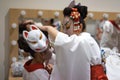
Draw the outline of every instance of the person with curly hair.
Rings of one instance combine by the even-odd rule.
[[[41,31],[38,27],[38,25],[37,25],[31,20],[27,20],[23,22],[19,25],[19,31],[21,35],[20,35],[18,40],[19,48],[24,50],[26,52],[30,53],[30,54],[32,57],[33,58],[25,62],[24,67],[23,76],[23,80],[49,80],[52,69],[52,67],[54,63],[55,58],[55,54],[50,50],[50,44],[48,38],[47,32],[45,32]]]

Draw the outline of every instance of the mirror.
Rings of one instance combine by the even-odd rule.
[[[19,32],[19,24],[22,20],[26,20],[31,19],[36,22],[42,22],[43,25],[48,25],[50,24],[50,20],[53,19],[57,22],[57,20],[60,21],[62,21],[63,18],[62,11],[58,10],[46,10],[30,9],[12,9],[12,7],[9,11],[9,27],[10,35],[9,37],[10,41],[9,39],[10,43],[9,41],[10,50],[9,57],[10,55],[9,62],[9,69],[10,67],[9,74],[9,80],[12,80],[17,79],[22,80],[20,71],[19,70],[19,75],[21,76],[15,75],[13,75],[11,71],[11,66],[13,62],[20,60],[24,57],[22,56],[29,56],[27,52],[26,54],[23,50],[20,50],[18,46],[19,46],[17,42],[17,39],[18,41],[20,35],[21,35]],[[56,17],[56,11],[58,15],[58,11],[59,12],[59,16]],[[20,65],[19,62],[18,65]]]
[[[26,19],[32,19],[37,22],[43,22],[44,26],[46,24],[50,24],[48,21],[52,18],[53,18],[57,21],[59,19],[61,22],[63,19],[62,11],[60,10],[46,10],[30,9],[12,9],[12,7],[9,11],[9,34],[10,32],[9,40],[10,38],[9,42],[10,50],[9,56],[10,56],[9,60],[10,58],[9,62],[10,60],[9,64],[10,62],[9,68],[10,66],[9,76],[9,80],[14,80],[13,76],[12,78],[11,70],[12,58],[15,60],[16,59],[12,57],[16,57],[17,60],[19,58],[19,54],[22,54],[19,52],[19,48],[17,42],[18,39],[20,34],[19,33],[19,27],[18,25],[21,20]],[[104,12],[92,12],[94,15],[94,20],[100,20],[102,15]],[[115,20],[114,19],[117,13],[108,12],[109,16],[110,15],[109,19],[111,20]],[[58,11],[60,15],[59,14],[59,18],[57,18],[56,19],[55,13],[57,16],[58,12],[57,14]],[[22,80],[21,78],[18,80]],[[92,22],[87,22],[90,23],[91,23]],[[27,53],[26,56],[28,56]],[[92,24],[88,24],[90,25]]]

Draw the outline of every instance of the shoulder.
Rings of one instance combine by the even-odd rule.
[[[106,26],[109,27],[114,25],[110,22],[112,21],[107,20],[107,22],[106,20],[103,26]]]

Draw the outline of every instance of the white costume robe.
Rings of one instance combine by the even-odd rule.
[[[120,39],[119,36],[120,38],[119,34],[120,36],[120,31],[117,30],[117,28],[115,28],[113,24],[109,21],[105,21],[105,23],[103,25],[103,32],[100,43],[100,46],[104,48],[104,47],[107,48],[113,49],[115,47],[119,49],[120,51],[119,47],[119,43]]]
[[[28,65],[30,64],[30,60],[29,62],[28,60],[29,64],[25,65],[29,68],[25,69],[24,68],[23,76],[23,80],[49,80],[50,76],[51,75],[47,72],[46,68],[45,70],[42,64],[38,64]],[[53,53],[52,52],[52,56],[50,60],[49,59],[49,63],[54,65],[55,59],[56,59],[56,55]],[[44,64],[44,66],[45,66],[45,65]],[[29,72],[29,70],[30,70],[30,71]]]
[[[105,57],[106,65],[105,63],[106,70],[106,74],[108,78],[108,80],[120,80],[120,75],[119,77],[120,71],[120,57],[116,54],[120,54],[120,53],[116,53],[119,52],[120,52],[120,30],[117,29],[116,26],[117,25],[114,21],[114,25],[111,21],[105,21],[105,23],[103,25],[103,32],[100,44],[101,48],[105,51],[105,55],[104,53]]]
[[[31,64],[31,60],[29,60],[28,62],[27,60],[27,64],[26,62],[24,66],[25,68],[23,74],[23,80],[49,80],[49,74],[45,68],[44,70],[44,65],[42,64],[32,64],[31,66],[30,62]]]
[[[113,55],[109,55],[106,59],[106,65],[105,63],[106,69],[106,75],[108,76],[108,80],[120,80],[120,56],[119,56],[115,54]],[[118,54],[119,54],[119,53],[118,52]]]
[[[25,70],[24,69],[23,80],[49,80],[49,73],[44,69],[37,69],[37,70],[30,72],[29,72]]]
[[[120,52],[120,30],[119,30],[114,26],[116,25],[113,25],[110,21],[106,21],[106,22],[103,27],[104,27],[103,30],[104,31],[103,34],[101,42],[102,43],[101,46],[104,50],[105,51],[105,55],[107,55],[106,58],[106,65],[105,63],[106,70],[106,74],[108,78],[108,80],[119,80],[120,78],[119,73],[120,75],[120,66],[119,68],[120,64],[119,65],[120,61],[120,57],[116,54],[120,54],[120,53],[116,53],[119,52]],[[109,48],[108,49],[108,50],[105,49]]]
[[[90,64],[92,65],[99,64],[101,63],[101,59],[100,50],[98,45],[95,40],[91,37],[89,33],[84,32],[79,35],[80,36],[74,35],[70,36],[70,37],[67,35],[63,33],[59,32],[56,37],[54,45],[55,45],[56,57],[56,62],[53,69],[53,72],[52,72],[50,80],[90,80]]]

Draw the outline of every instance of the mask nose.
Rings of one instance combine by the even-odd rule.
[[[38,41],[38,47],[42,48],[45,47],[46,47],[46,42],[44,41]]]

